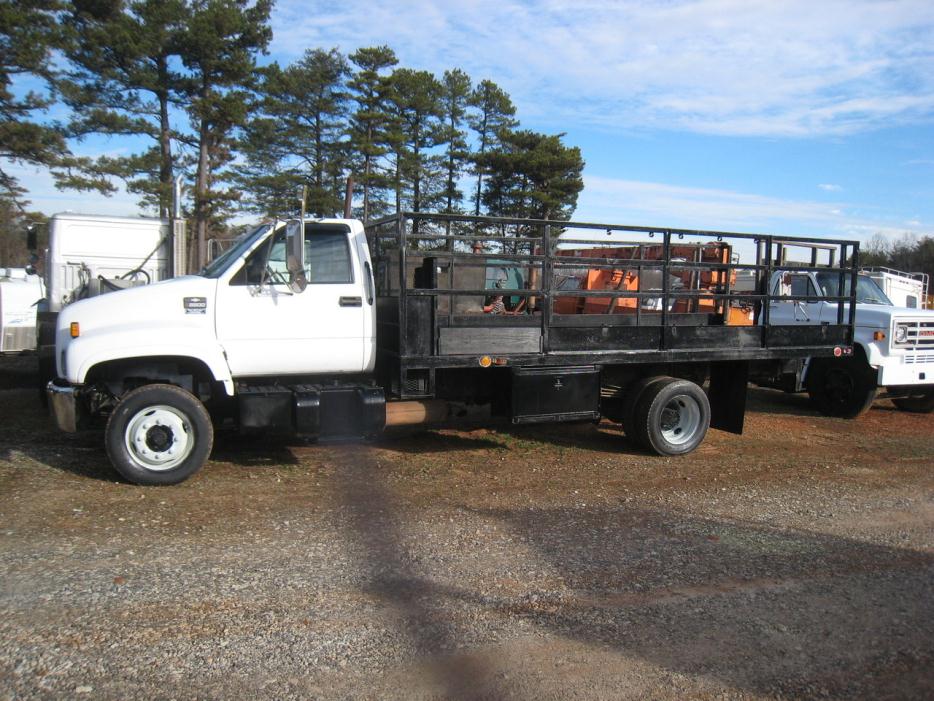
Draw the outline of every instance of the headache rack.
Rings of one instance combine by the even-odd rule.
[[[434,370],[487,364],[517,366],[600,365],[622,363],[751,360],[828,355],[852,344],[859,245],[854,241],[573,222],[403,212],[366,225],[376,281],[378,367],[392,379],[391,386],[402,397],[429,396],[434,388]],[[778,299],[768,287],[775,269],[816,270],[840,275],[838,290],[850,289],[847,297],[781,295],[781,302],[839,302],[834,323],[783,325],[769,323],[770,304]],[[799,261],[789,252],[804,251]]]

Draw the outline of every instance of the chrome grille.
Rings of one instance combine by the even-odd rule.
[[[902,348],[915,348],[921,350],[929,349],[934,350],[934,320],[908,320],[900,319],[895,321],[896,326],[907,326],[908,335],[906,341],[895,345]]]
[[[914,353],[910,352],[905,354],[903,362],[907,365],[916,365],[921,364],[934,363],[934,352],[920,353]]]

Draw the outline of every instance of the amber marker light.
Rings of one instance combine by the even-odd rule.
[[[481,367],[485,368],[489,368],[492,364],[492,357],[484,355],[480,358],[478,362]]]
[[[874,340],[879,341],[883,340],[887,337],[886,336],[885,332],[881,331],[875,331],[873,334],[873,338]]]
[[[78,322],[70,322],[70,334],[71,338],[76,338],[80,336],[80,327]]]

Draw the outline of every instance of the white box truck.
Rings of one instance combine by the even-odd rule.
[[[927,273],[918,273],[904,272],[885,267],[866,267],[860,271],[869,277],[880,287],[895,306],[907,308],[922,309],[927,308],[927,300],[929,292],[929,281]]]
[[[46,296],[39,305],[36,324],[40,382],[42,386],[54,376],[55,325],[59,312],[69,304],[109,292],[159,281],[173,276],[173,233],[171,221],[164,219],[61,213],[52,216],[49,222],[48,243],[45,259]]]

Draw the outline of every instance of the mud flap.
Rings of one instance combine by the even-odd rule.
[[[743,434],[749,367],[749,362],[730,362],[728,363],[712,363],[711,368],[708,395],[711,408],[711,416],[710,427],[736,434]]]

